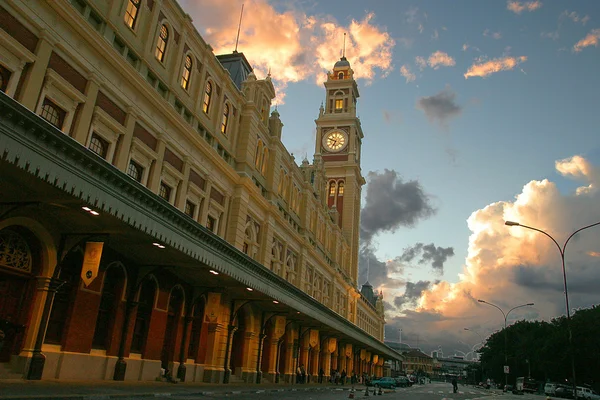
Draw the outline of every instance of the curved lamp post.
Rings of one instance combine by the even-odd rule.
[[[565,298],[566,307],[567,323],[569,346],[571,362],[573,382],[573,390],[574,398],[577,399],[576,371],[575,370],[575,359],[572,341],[572,334],[570,313],[565,263],[565,253],[566,247],[571,238],[581,231],[595,226],[600,225],[600,222],[588,225],[578,229],[575,231],[567,238],[562,247],[559,244],[549,233],[537,228],[528,226],[512,221],[505,221],[505,225],[510,226],[517,226],[536,231],[545,235],[551,239],[558,249],[561,255],[563,278]]]
[[[477,334],[480,339],[480,351],[484,344],[484,339],[482,334],[479,331],[471,329],[465,327],[464,330],[467,331]],[[479,357],[479,362],[481,370],[481,376],[482,382],[484,378],[484,374],[483,363],[480,356]]]
[[[484,300],[479,299],[478,302],[483,303],[496,308],[501,312],[504,318],[504,335],[505,347],[504,351],[505,361],[505,366],[509,365],[508,364],[507,359],[507,345],[508,347],[507,340],[507,319],[510,313],[514,310],[523,307],[529,306],[533,306],[535,303],[529,303],[516,306],[512,308],[506,313],[498,306],[494,304],[488,302]],[[505,371],[505,386],[507,385],[508,375]]]

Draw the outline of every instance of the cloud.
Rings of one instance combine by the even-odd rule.
[[[466,43],[462,45],[462,51],[464,52],[470,49],[472,49],[478,52],[482,52],[481,51],[478,47],[472,46]]]
[[[536,1],[522,2],[509,0],[507,3],[507,9],[517,14],[521,14],[524,11],[530,11],[528,12],[534,11],[542,7],[542,2],[538,0]]]
[[[463,327],[476,327],[485,336],[502,326],[504,322],[500,312],[476,301],[483,299],[507,310],[517,305],[534,302],[536,306],[519,309],[509,315],[509,323],[524,318],[538,318],[546,320],[564,313],[563,277],[559,250],[549,238],[538,232],[521,227],[507,227],[503,221],[512,220],[548,232],[561,245],[575,230],[600,220],[600,191],[562,193],[553,182],[545,179],[529,181],[513,200],[495,202],[472,213],[467,222],[471,232],[466,260],[457,282],[440,281],[431,283],[415,302],[397,300],[405,309],[386,309],[386,333],[402,327],[403,337],[419,333],[422,348],[435,348],[440,344],[449,346],[463,335]],[[571,306],[575,308],[591,306],[600,302],[597,286],[600,275],[600,225],[580,232],[570,240],[565,252]],[[596,188],[600,182],[600,167],[581,156],[575,156],[555,162],[558,173]]]
[[[477,62],[470,66],[468,70],[464,75],[465,79],[472,77],[480,77],[484,78],[494,73],[514,69],[518,65],[526,61],[528,57],[524,56],[516,57],[506,56],[504,57],[490,60],[478,63]]]
[[[276,9],[265,0],[250,0],[245,3],[238,50],[244,53],[257,72],[257,76],[264,75],[270,68],[274,83],[279,91],[283,91],[288,83],[308,80],[316,82],[320,85],[324,78],[324,72],[331,69],[335,62],[339,59],[345,32],[346,34],[346,56],[350,62],[357,78],[369,82],[392,71],[392,51],[395,45],[394,39],[382,28],[374,24],[375,14],[367,13],[362,20],[351,20],[348,25],[341,25],[330,15],[309,15],[291,6],[282,12]],[[182,0],[181,5],[192,17],[196,26],[205,39],[214,49],[215,54],[229,53],[234,50],[239,18],[239,14],[230,11],[241,9],[242,0]]]
[[[421,280],[415,283],[411,282],[406,282],[405,291],[402,296],[398,296],[394,298],[394,307],[401,308],[405,305],[411,305],[416,306],[417,301],[420,297],[423,291],[427,289],[431,286],[431,281],[426,281]]]
[[[400,69],[400,74],[406,79],[406,83],[409,83],[415,80],[416,78],[415,74],[410,71],[409,66],[405,64],[406,65],[402,65]]]
[[[582,39],[576,43],[573,47],[573,52],[580,52],[583,48],[587,47],[592,46],[598,47],[600,40],[600,29],[594,29],[589,33]]]
[[[543,32],[539,35],[543,38],[547,38],[556,41],[559,37],[559,33],[558,31],[554,31],[552,32]]]
[[[429,244],[417,243],[412,247],[406,248],[400,258],[401,261],[407,262],[411,262],[420,255],[419,265],[431,262],[432,268],[438,273],[442,274],[443,272],[444,264],[448,258],[454,255],[454,249],[451,247],[444,248],[436,246],[432,243]]]
[[[438,122],[443,127],[447,127],[447,124],[450,119],[459,115],[462,111],[462,107],[457,104],[455,100],[456,94],[448,88],[447,88],[432,96],[421,97],[417,102],[417,108],[423,111],[430,122]]]
[[[427,60],[424,58],[420,56],[416,56],[415,59],[415,63],[420,70],[423,71],[427,66]]]
[[[437,51],[432,53],[428,59],[427,62],[430,67],[437,70],[440,66],[453,66],[456,64],[454,59],[446,53],[441,51]]]
[[[570,12],[566,9],[559,17],[559,21],[563,21],[562,20],[567,18],[574,22],[575,23],[581,23],[582,25],[586,25],[586,23],[590,20],[590,16],[586,15],[582,17],[574,11]]]
[[[369,172],[367,176],[367,186],[365,204],[361,212],[361,241],[368,245],[374,236],[383,232],[394,232],[400,227],[412,227],[420,220],[435,214],[435,210],[431,204],[431,199],[424,191],[419,182],[415,180],[405,181],[400,177],[396,171],[385,169],[384,172]]]
[[[492,37],[492,38],[497,40],[502,38],[502,36],[501,32],[492,32],[488,29],[485,29],[483,33],[483,36],[488,37]]]

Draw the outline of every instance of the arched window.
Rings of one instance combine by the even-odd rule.
[[[229,118],[230,109],[228,104],[225,104],[222,118],[221,131],[221,133],[225,135],[227,133],[227,129]]]
[[[265,147],[263,151],[263,156],[261,172],[263,176],[266,175],[268,166],[269,151],[268,148]]]
[[[136,317],[131,345],[131,352],[138,353],[143,353],[145,349],[151,315],[154,308],[156,285],[155,281],[151,279],[146,279],[142,284],[139,293]]]
[[[103,349],[107,349],[110,344],[110,340],[116,317],[116,313],[122,296],[122,292],[124,285],[124,277],[122,269],[118,267],[113,267],[106,270],[104,280],[100,304],[97,316],[95,330],[92,343],[92,348]]]
[[[167,26],[163,24],[161,27],[159,37],[158,37],[156,49],[155,54],[156,58],[160,61],[163,62],[164,59],[167,46],[169,34]]]
[[[212,86],[211,82],[207,82],[205,88],[204,98],[203,103],[203,111],[208,114],[210,106],[212,94]]]
[[[336,192],[336,185],[334,181],[331,181],[329,187],[329,196],[335,196]]]
[[[136,24],[139,11],[140,4],[140,0],[128,0],[128,4],[124,18],[125,24],[131,28],[131,29],[135,29]]]
[[[185,90],[187,90],[189,86],[191,73],[192,69],[192,60],[191,56],[187,55],[185,59],[185,62],[182,76],[181,85]]]
[[[337,195],[339,196],[343,196],[344,192],[344,182],[339,182],[338,185],[338,190]]]
[[[259,139],[257,146],[256,154],[255,159],[255,167],[260,170],[260,166],[262,157],[263,148],[263,144],[262,140]]]
[[[338,79],[342,80],[343,78],[344,80],[344,72],[339,72],[338,75]]]

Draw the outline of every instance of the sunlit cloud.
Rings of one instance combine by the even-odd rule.
[[[507,3],[507,9],[517,14],[520,14],[524,11],[530,11],[528,12],[534,11],[542,7],[542,2],[538,0],[538,1],[521,2],[517,1],[513,1],[509,0]]]
[[[415,63],[417,66],[421,71],[425,69],[427,65],[427,60],[424,58],[420,56],[416,56],[415,59]]]
[[[392,51],[396,43],[385,30],[374,23],[375,15],[368,12],[362,20],[353,20],[347,25],[341,25],[332,16],[322,15],[309,15],[292,7],[284,11],[278,11],[265,0],[181,0],[182,6],[192,17],[196,26],[207,42],[213,47],[215,54],[230,53],[234,50],[239,20],[239,14],[230,11],[240,9],[243,1],[245,6],[238,46],[238,51],[243,52],[253,67],[258,78],[265,77],[269,68],[278,93],[279,104],[283,103],[283,91],[290,82],[309,81],[321,83],[325,78],[325,74],[341,56],[345,34],[345,52],[357,79],[364,79],[368,83],[380,76],[384,76],[393,70],[392,61]]]
[[[583,48],[591,46],[597,47],[600,42],[600,29],[594,29],[589,33],[582,39],[576,43],[573,47],[573,52],[580,52]]]
[[[421,332],[423,342],[438,343],[446,336],[460,337],[465,326],[478,326],[485,337],[504,323],[500,315],[476,300],[482,298],[506,310],[520,304],[534,302],[535,306],[517,310],[508,321],[526,318],[541,318],[548,320],[564,312],[563,282],[560,252],[549,238],[538,232],[521,227],[507,227],[504,221],[511,220],[549,232],[561,245],[574,230],[600,221],[600,190],[583,196],[576,193],[563,194],[552,181],[545,179],[529,181],[514,200],[496,202],[472,213],[467,222],[470,232],[467,257],[456,284],[446,281],[408,283],[390,296],[401,296],[386,310],[387,332],[402,326],[404,336],[414,332]],[[600,225],[578,233],[576,239],[570,241],[565,253],[567,265],[570,300],[573,308],[588,307],[598,302],[597,285],[600,274]],[[600,168],[581,156],[556,161],[557,172],[593,185],[600,183]],[[406,286],[406,294],[401,295]]]
[[[446,53],[441,51],[437,51],[430,55],[427,61],[428,65],[433,69],[437,69],[441,66],[447,66],[445,67],[453,66],[456,64],[454,59]]]
[[[409,83],[415,80],[416,78],[415,74],[411,72],[408,66],[409,65],[402,65],[400,69],[400,72],[402,76],[406,79],[406,83]]]
[[[494,59],[483,62],[476,63],[470,66],[468,70],[464,75],[465,79],[472,77],[480,77],[484,78],[496,72],[511,70],[521,63],[526,61],[528,57],[524,56],[516,57],[506,56],[506,57]]]
[[[486,37],[492,37],[492,38],[497,40],[502,38],[502,36],[501,32],[493,32],[489,29],[485,29],[483,33],[483,36]]]

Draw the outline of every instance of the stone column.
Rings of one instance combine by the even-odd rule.
[[[99,78],[93,73],[88,79],[88,83],[86,89],[86,99],[81,109],[78,119],[75,123],[73,138],[85,147],[93,115],[100,84]]]
[[[308,382],[316,382],[318,378],[319,360],[319,354],[320,350],[317,346],[316,348],[312,348],[310,354],[311,358],[310,365],[310,381]]]
[[[324,372],[324,376],[323,378],[325,383],[329,380],[332,366],[331,363],[331,354],[325,346],[321,350],[321,368],[322,366]]]
[[[188,156],[185,156],[183,160],[184,162],[184,170],[183,172],[184,176],[177,189],[175,200],[175,207],[179,209],[180,211],[184,212],[186,203],[187,195],[189,184],[189,179],[191,167]]]
[[[153,193],[158,193],[160,185],[164,156],[166,145],[166,143],[162,135],[158,137],[157,149],[156,151],[157,155],[157,159],[153,163],[150,173],[148,187]]]
[[[125,173],[127,170],[130,151],[133,138],[133,134],[135,127],[137,119],[137,114],[134,108],[130,107],[128,108],[125,124],[125,132],[120,141],[119,140],[119,145],[115,152],[114,161],[114,165],[121,171]]]
[[[17,69],[13,72],[6,88],[6,95],[7,95],[14,98],[14,96],[16,92],[17,86],[23,72],[23,70],[26,64],[26,62],[22,61],[19,65]]]
[[[20,99],[16,99],[24,106],[32,111],[36,109],[38,98],[44,82],[45,75],[53,49],[55,41],[46,31],[42,31],[42,35],[40,36],[36,51],[36,59],[29,71],[28,76],[24,83],[22,90],[20,92]]]

